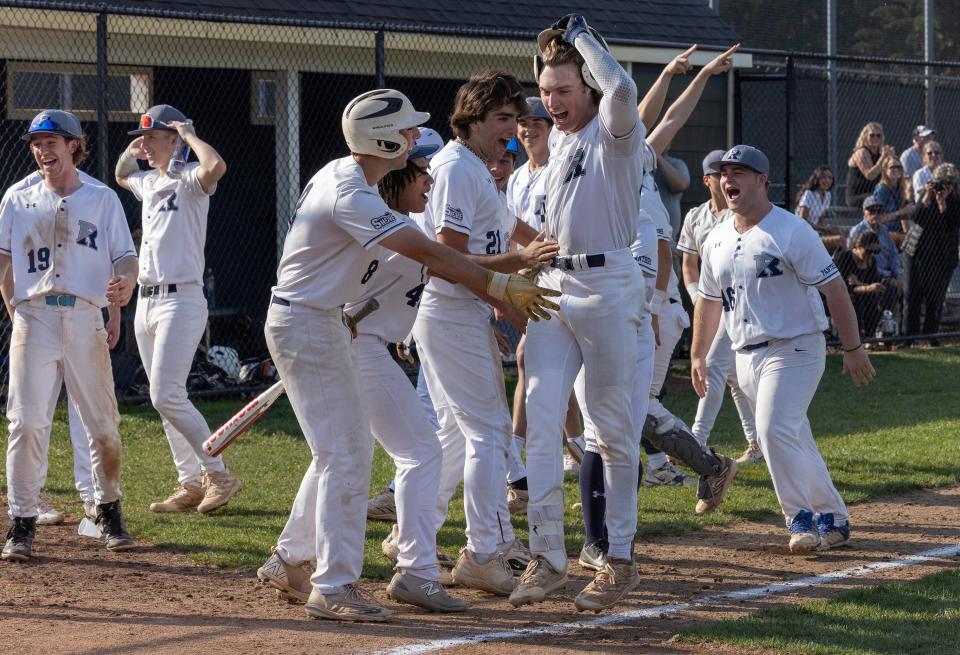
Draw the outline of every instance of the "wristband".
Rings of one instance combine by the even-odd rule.
[[[661,314],[663,306],[667,303],[667,296],[666,292],[658,289],[656,289],[653,294],[650,304],[650,313],[657,315]]]
[[[118,160],[115,170],[115,176],[119,179],[123,179],[139,171],[139,166],[136,158],[129,151],[129,149],[125,149]]]
[[[686,285],[686,290],[690,298],[691,302],[695,304],[698,298],[698,282],[691,282]]]
[[[510,275],[493,271],[488,271],[487,276],[487,293],[492,297],[498,300],[503,300],[506,294],[506,291]]]
[[[862,343],[857,346],[851,349],[844,349],[844,353],[851,353],[856,351],[863,347]]]

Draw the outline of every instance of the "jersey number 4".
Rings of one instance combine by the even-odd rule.
[[[408,299],[407,304],[411,307],[417,307],[420,301],[421,296],[425,287],[425,284],[420,284],[407,292],[404,296]]]
[[[28,273],[34,273],[38,271],[44,271],[49,268],[50,260],[50,250],[46,247],[41,247],[35,251],[32,249],[27,252],[28,262]]]

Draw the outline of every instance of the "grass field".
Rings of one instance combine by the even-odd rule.
[[[916,349],[874,356],[879,379],[866,389],[854,389],[848,379],[840,376],[840,358],[832,355],[810,414],[815,434],[840,491],[848,502],[862,501],[883,494],[956,482],[960,468],[960,451],[954,442],[960,430],[960,389],[954,379],[960,363],[960,346],[934,350]],[[146,510],[151,501],[164,498],[175,484],[175,472],[157,414],[149,407],[122,407],[124,509],[134,535],[159,545],[186,549],[195,560],[215,565],[254,568],[263,562],[283,525],[310,455],[285,398],[258,424],[226,452],[227,465],[243,480],[244,488],[228,507],[211,515],[155,515]],[[639,533],[645,535],[681,532],[740,519],[763,519],[779,512],[765,466],[747,466],[737,478],[720,513],[698,516],[692,512],[695,501],[694,488],[662,488],[641,490]],[[51,446],[47,493],[62,507],[78,513],[80,507],[72,482],[72,460],[63,407],[58,410]],[[711,444],[727,454],[739,454],[745,445],[732,402],[726,400]],[[370,522],[364,575],[381,579],[391,574],[390,564],[380,554],[379,543],[390,528],[386,523]],[[664,403],[685,420],[691,420],[697,402],[681,369]],[[465,542],[462,504],[458,494],[438,541],[453,554]],[[219,426],[242,405],[236,399],[198,403],[212,427]],[[376,451],[371,490],[375,491],[388,482],[394,470],[382,451]],[[568,510],[566,518],[568,548],[578,549],[582,542],[578,513]],[[567,507],[578,498],[575,482],[567,482]],[[526,539],[526,521],[514,521],[520,535]]]
[[[805,655],[897,655],[908,652],[912,655],[941,655],[957,652],[960,647],[960,569],[929,575],[914,582],[848,591],[829,601],[812,602],[797,606],[765,611],[736,620],[716,621],[682,633],[680,638],[690,641],[713,641],[736,644],[748,648],[764,648],[786,653],[801,653]]]

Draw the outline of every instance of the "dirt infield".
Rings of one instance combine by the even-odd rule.
[[[63,526],[39,528],[32,561],[24,565],[0,562],[0,640],[19,653],[271,653],[372,653],[429,641],[596,618],[595,614],[577,614],[571,601],[589,578],[573,559],[570,564],[571,581],[556,601],[514,610],[506,600],[455,589],[473,603],[464,615],[435,615],[387,601],[383,583],[369,585],[383,602],[398,612],[389,624],[341,624],[307,619],[301,607],[276,601],[273,591],[257,583],[252,573],[200,567],[190,562],[184,554],[145,546],[125,553],[107,553],[94,540],[77,537],[75,519]],[[637,543],[636,552],[644,583],[617,612],[690,602],[695,599],[888,560],[960,542],[960,485],[944,489],[918,491],[852,507],[856,547],[808,557],[791,556],[786,548],[786,532],[779,521],[736,524],[681,536],[656,538]],[[828,596],[853,587],[910,579],[960,565],[958,558],[943,557],[913,566],[879,571],[825,585],[743,602],[722,602],[693,611],[558,634],[534,636],[511,641],[457,646],[445,652],[491,654],[510,649],[518,653],[696,653],[703,647],[669,641],[672,634],[693,622],[738,616],[763,607]],[[743,649],[709,647],[714,655],[735,655]]]

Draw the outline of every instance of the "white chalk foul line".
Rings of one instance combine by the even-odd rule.
[[[686,604],[657,606],[615,614],[605,615],[590,619],[523,629],[483,633],[462,637],[437,640],[379,651],[371,655],[418,655],[477,643],[512,640],[536,636],[579,631],[584,629],[627,622],[643,618],[657,618],[731,601],[742,601],[823,584],[842,579],[858,577],[874,572],[915,565],[937,558],[960,555],[960,544],[925,551],[898,559],[880,562],[770,585],[703,597]]]

